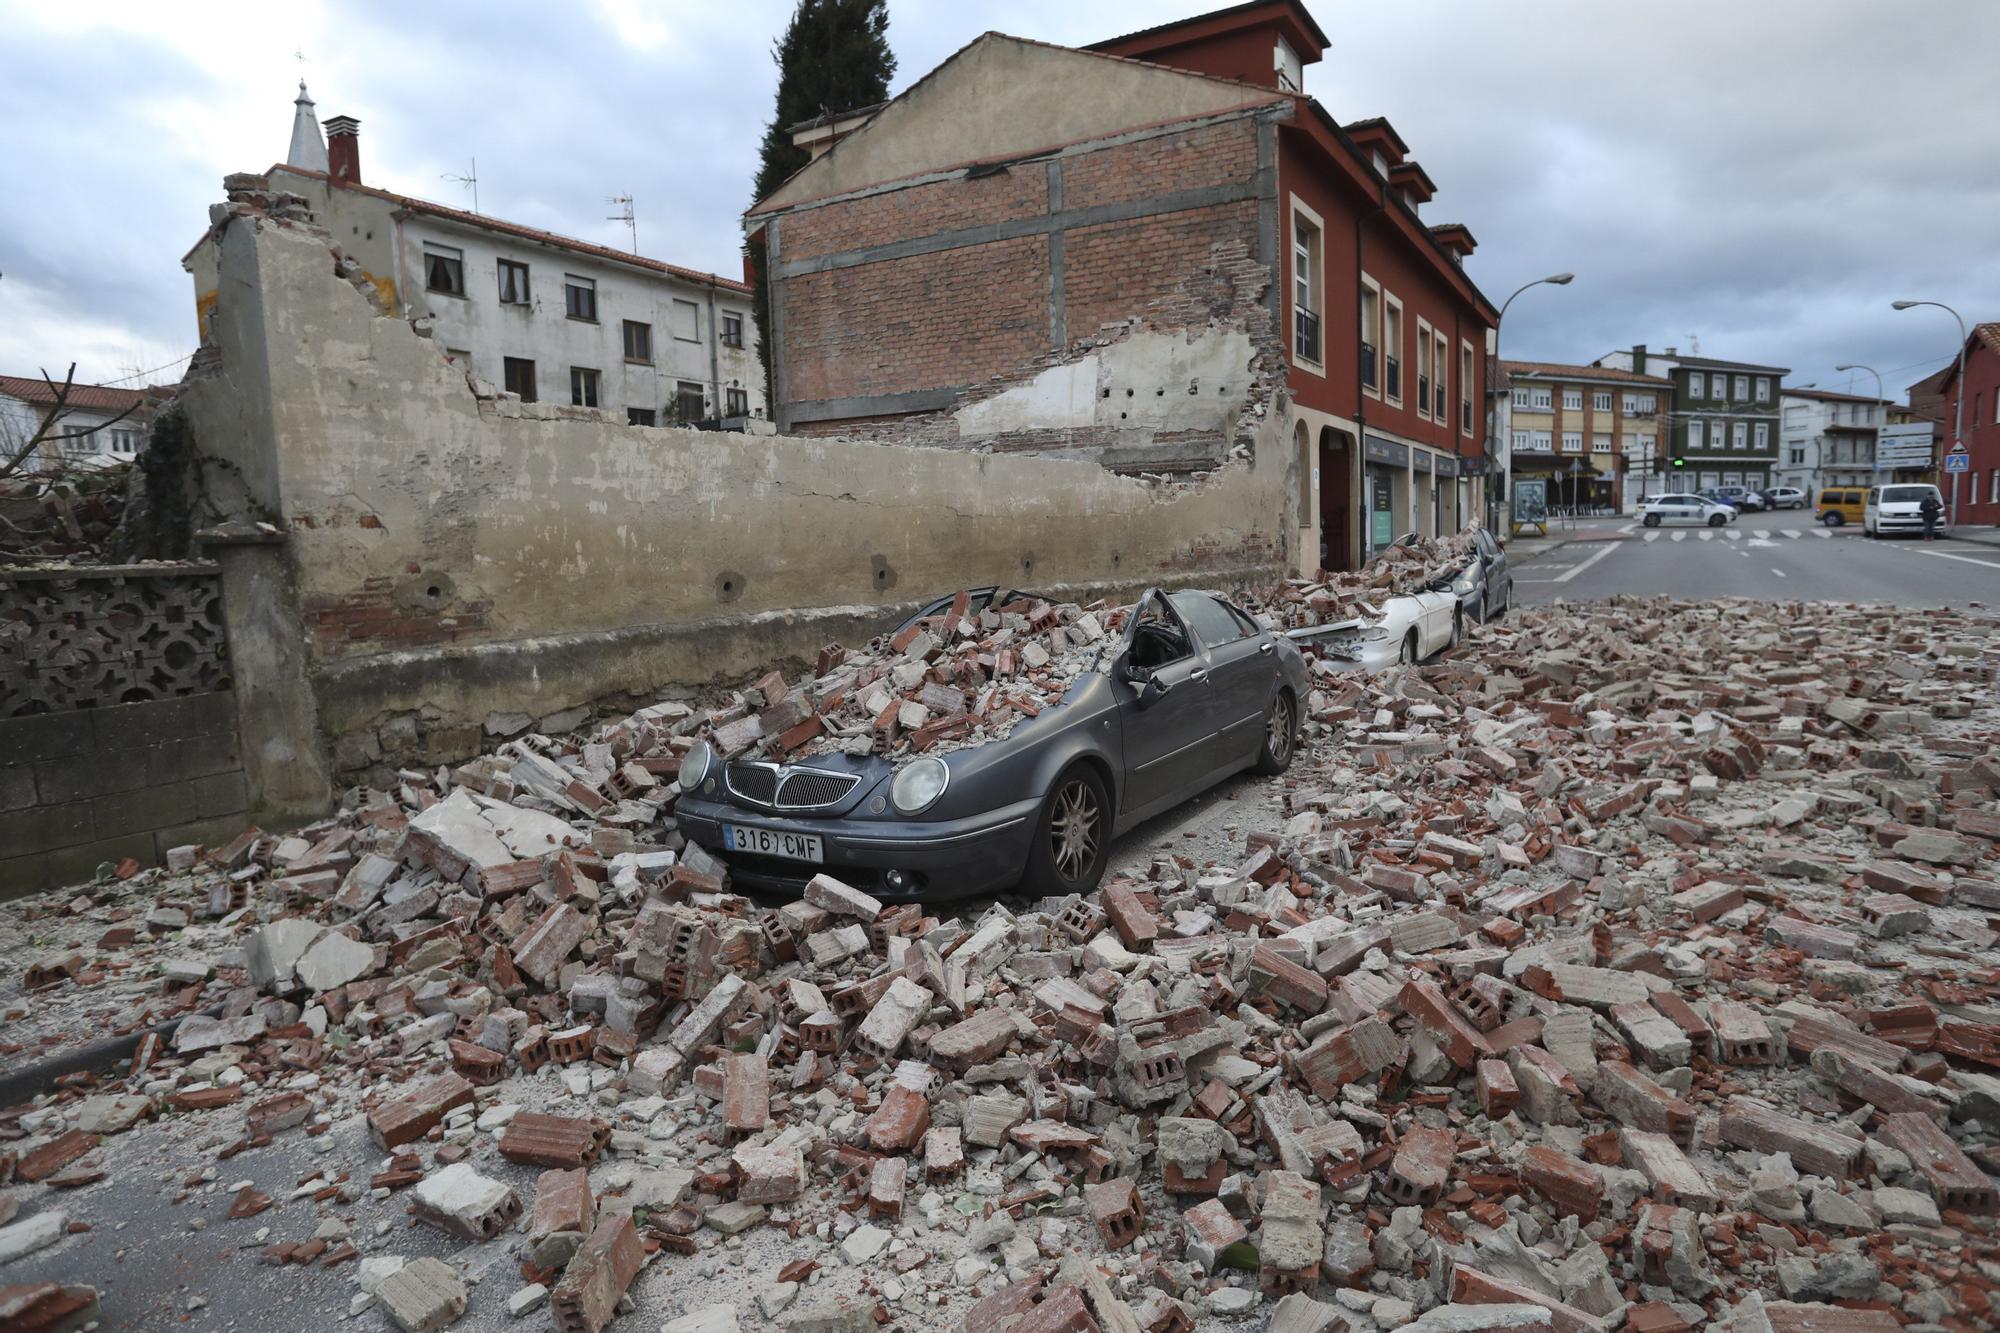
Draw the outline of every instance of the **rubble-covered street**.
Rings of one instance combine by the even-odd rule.
[[[2000,704],[2000,622],[1988,611],[1620,600],[1513,614],[1430,665],[1370,677],[1321,665],[1294,767],[1201,805],[1209,837],[1148,825],[1088,900],[889,907],[828,877],[775,907],[731,894],[718,862],[676,836],[670,812],[679,753],[741,721],[746,746],[821,715],[782,678],[693,710],[671,706],[351,795],[339,816],[286,836],[258,834],[32,903],[1,926],[0,1045],[7,1071],[143,1031],[128,1069],[73,1076],[0,1117],[0,1327],[438,1327],[910,1329],[1680,1329],[1992,1328],[2000,1135]],[[941,667],[857,708],[868,743],[927,728],[901,695],[956,687]],[[1118,612],[1052,608],[1047,625],[1106,627]]]

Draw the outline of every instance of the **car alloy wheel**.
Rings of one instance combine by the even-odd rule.
[[[1710,515],[1708,522],[1708,526],[1718,528],[1724,526],[1726,520],[1724,516],[1720,514]]]
[[[1067,776],[1056,794],[1049,818],[1051,853],[1057,872],[1067,881],[1080,881],[1095,863],[1103,834],[1103,810],[1096,791],[1080,774]]]
[[[1661,525],[1661,517],[1657,514],[1646,514],[1643,519],[1643,525],[1650,528],[1655,528]]]
[[[1283,772],[1291,763],[1297,735],[1297,715],[1293,697],[1288,690],[1280,689],[1273,701],[1267,723],[1264,741],[1254,771],[1262,775],[1273,775]]]

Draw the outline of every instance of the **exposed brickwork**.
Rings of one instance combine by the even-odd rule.
[[[791,401],[897,394],[977,381],[1047,350],[1049,338],[1047,237],[1030,236],[797,277],[784,281],[785,393]]]
[[[1256,128],[1253,121],[1238,120],[1150,138],[1064,159],[1062,169],[1064,208],[1075,209],[1236,182],[1248,183],[1256,171]]]
[[[300,599],[316,652],[323,658],[336,658],[360,653],[430,646],[468,639],[485,639],[491,599],[456,602],[440,613],[397,605],[394,580],[386,577],[367,578],[358,590],[344,594],[309,594]]]
[[[780,256],[788,262],[874,247],[901,240],[1043,214],[1048,210],[1047,173],[1043,162],[1027,162],[1002,172],[976,178],[959,177],[807,210],[785,219],[781,228]]]
[[[1257,203],[1248,201],[1072,230],[1065,235],[1065,316],[1073,338],[1126,318],[1151,302],[1166,302],[1193,289],[1186,276],[1210,267],[1216,247],[1236,243],[1251,251],[1256,239]],[[1169,328],[1194,326],[1196,312],[1183,306],[1158,312],[1157,324]],[[1198,322],[1208,322],[1204,311]]]

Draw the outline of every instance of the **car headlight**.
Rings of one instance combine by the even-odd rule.
[[[1475,590],[1475,582],[1472,576],[1468,574],[1460,577],[1452,586],[1455,593],[1461,595],[1469,595]]]
[[[904,815],[916,815],[936,802],[946,789],[949,776],[948,768],[941,759],[925,755],[906,765],[897,772],[891,784],[890,799],[897,812]]]
[[[709,774],[714,762],[714,750],[707,741],[698,741],[683,758],[678,774],[678,783],[683,791],[694,791]]]
[[[1358,634],[1359,639],[1369,642],[1380,642],[1389,639],[1389,632],[1385,625],[1376,624],[1361,629]]]

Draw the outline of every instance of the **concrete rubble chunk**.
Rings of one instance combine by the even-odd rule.
[[[406,1263],[376,1283],[373,1293],[375,1301],[404,1333],[433,1333],[453,1323],[465,1312],[468,1298],[465,1283],[450,1266],[434,1258],[422,1257]]]

